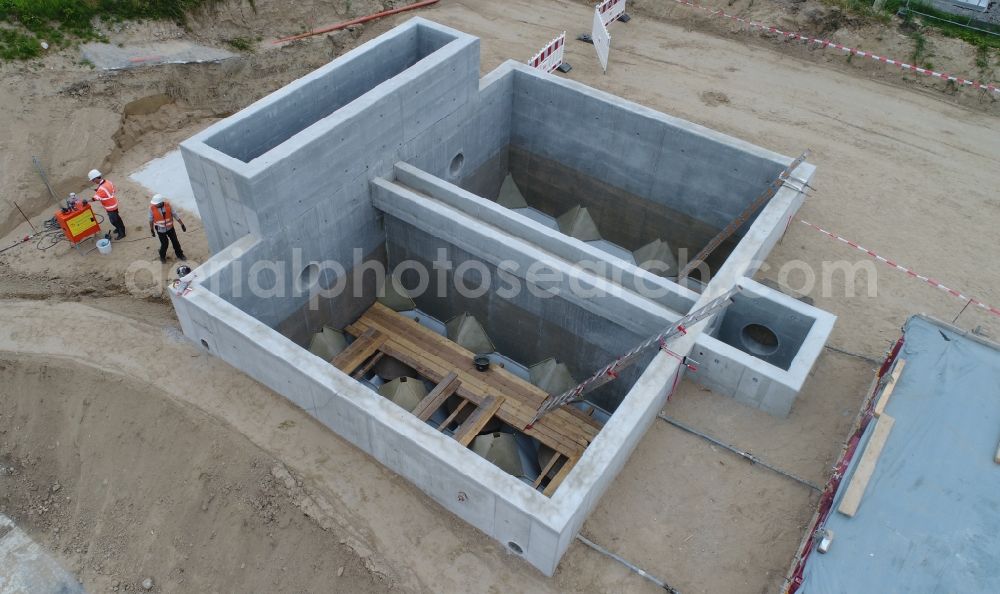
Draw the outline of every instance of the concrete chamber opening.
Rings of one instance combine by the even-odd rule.
[[[376,51],[362,54],[352,61],[349,69],[330,72],[327,76],[317,77],[307,82],[299,81],[295,92],[242,119],[205,140],[207,144],[230,156],[247,163],[266,153],[310,126],[368,93],[384,82],[397,76],[455,39],[442,31],[419,25],[389,36]]]

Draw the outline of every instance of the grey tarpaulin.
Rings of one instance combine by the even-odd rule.
[[[854,518],[849,518],[836,511],[862,450],[857,451],[841,485],[826,525],[836,535],[827,554],[812,553],[807,562],[799,592],[814,593],[895,592],[1000,592],[1000,465],[993,463],[1000,435],[1000,351],[997,346],[922,316],[911,317],[904,326],[904,345],[900,355],[907,362],[884,412],[896,420]],[[872,421],[862,439],[863,448],[876,424]]]

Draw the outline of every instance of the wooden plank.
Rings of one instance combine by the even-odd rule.
[[[413,411],[413,414],[418,417],[422,421],[427,421],[433,413],[441,407],[444,403],[458,388],[461,384],[456,373],[450,372],[442,381],[438,383],[432,391],[428,393]]]
[[[534,483],[534,488],[537,489],[543,480],[548,474],[551,470],[554,465],[561,455],[559,452],[553,452],[552,456],[550,457],[549,461],[542,470],[538,477]]]
[[[873,414],[876,418],[881,416],[891,396],[895,386],[900,377],[906,362],[906,359],[900,359],[896,364],[887,384],[880,395],[874,408]]]
[[[477,388],[472,400],[480,399],[488,392],[499,392],[508,397],[504,407],[519,406],[522,418],[517,423],[505,421],[520,428],[528,423],[547,394],[535,386],[505,370],[494,367],[485,373],[475,371],[472,362],[472,353],[459,345],[396,313],[380,304],[375,304],[358,322],[365,324],[374,324],[390,335],[397,344],[409,343],[417,356],[432,352],[436,355],[445,358],[460,371],[465,383],[473,382],[470,387]],[[582,412],[564,408],[547,415],[546,424],[558,428],[559,432],[585,448],[593,439],[601,427],[593,418],[582,424],[576,419],[583,420],[585,416]],[[507,411],[501,410],[501,419]]]
[[[454,421],[454,420],[461,412],[465,407],[469,405],[469,401],[463,399],[458,405],[445,420],[438,426],[438,430],[443,430]]]
[[[357,380],[361,380],[384,356],[384,352],[378,351],[371,358],[354,373],[352,377]]]
[[[572,458],[567,460],[546,487],[543,493],[545,496],[550,497],[560,485],[575,465],[577,458]]]
[[[885,413],[875,421],[876,425],[861,457],[856,467],[843,497],[838,508],[839,512],[849,517],[853,517],[858,509],[868,483],[873,473],[882,450],[894,424],[894,418]]]
[[[346,330],[355,336],[373,328],[391,337],[382,348],[388,356],[399,359],[432,381],[439,381],[449,372],[455,369],[463,383],[456,393],[478,405],[490,393],[502,393],[507,397],[498,414],[499,419],[520,429],[531,419],[538,405],[546,396],[543,391],[504,370],[493,368],[485,374],[474,370],[471,353],[460,346],[377,303]],[[549,415],[527,433],[569,457],[577,457],[599,431],[598,423],[580,423],[582,415],[578,416],[566,410],[560,409]]]
[[[331,360],[332,364],[345,373],[350,374],[367,359],[377,351],[387,339],[385,335],[374,329],[368,329],[353,342],[353,343]]]
[[[464,446],[468,446],[471,442],[482,430],[485,426],[496,413],[505,399],[503,396],[495,395],[490,395],[486,399],[458,428],[453,437]]]

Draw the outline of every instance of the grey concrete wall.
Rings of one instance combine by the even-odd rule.
[[[509,152],[510,171],[530,206],[556,218],[578,204],[587,207],[603,238],[633,251],[657,239],[669,241],[679,262],[688,262],[719,232],[719,228],[701,221],[687,212],[673,208],[649,197],[636,195],[608,183],[599,177],[603,170],[597,169],[576,170],[554,160],[512,145]],[[735,246],[737,237],[722,244],[707,261],[711,269],[718,269]]]
[[[556,162],[577,172],[598,177],[606,184],[631,195],[647,199],[696,219],[711,227],[721,229],[739,214],[791,160],[785,157],[693,124],[562,78],[550,79],[529,68],[517,68],[515,78],[511,143],[514,147]]]
[[[644,336],[624,328],[559,296],[546,297],[543,290],[525,279],[525,270],[500,273],[496,265],[488,261],[479,253],[472,253],[455,245],[446,239],[387,215],[386,222],[390,268],[394,268],[404,262],[418,262],[428,270],[433,270],[433,263],[443,249],[452,267],[442,273],[450,290],[442,294],[432,289],[413,296],[419,309],[443,321],[464,313],[474,315],[482,324],[498,352],[528,366],[550,357],[566,364],[573,376],[581,381],[643,340]],[[651,355],[623,372],[619,380],[608,384],[587,396],[588,400],[609,411],[614,411],[650,360]],[[411,289],[420,285],[418,275],[412,268],[400,276],[404,287]],[[488,287],[481,296],[478,290],[471,294],[454,290],[456,279],[468,288]],[[486,244],[470,237],[462,244],[476,247]],[[519,281],[521,290],[506,291]]]

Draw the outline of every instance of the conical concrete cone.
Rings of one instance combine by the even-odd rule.
[[[312,353],[321,358],[327,361],[331,360],[347,347],[347,343],[346,338],[342,332],[333,329],[325,325],[321,331],[313,334],[308,349]]]
[[[579,205],[572,208],[557,219],[560,231],[565,234],[584,241],[599,240],[601,237],[596,225],[586,208]]]
[[[398,312],[412,310],[416,308],[415,302],[407,295],[401,292],[394,279],[390,277],[385,280],[384,287],[384,296],[378,297],[377,301],[383,305]]]
[[[380,360],[376,362],[373,368],[376,374],[388,382],[389,381],[408,376],[412,377],[416,376],[416,372],[413,368],[394,358],[386,356],[383,356]]]
[[[550,394],[559,394],[573,387],[578,383],[571,375],[566,365],[558,362],[552,358],[548,358],[534,365],[529,368],[529,379],[531,383]]]
[[[508,172],[502,183],[497,201],[499,205],[512,209],[528,207],[527,202],[512,177]]]
[[[511,434],[498,432],[480,435],[471,442],[471,449],[476,453],[514,477],[522,477],[523,469],[515,437]]]
[[[464,313],[457,316],[446,323],[446,332],[449,339],[474,353],[491,353],[496,349],[476,317]]]
[[[427,390],[423,382],[418,379],[407,377],[400,377],[382,385],[379,389],[379,393],[409,412],[412,412],[420,403],[427,394]]]
[[[636,264],[640,267],[659,275],[668,277],[675,276],[679,273],[678,264],[673,252],[669,243],[660,239],[657,239],[634,251],[633,254]]]

